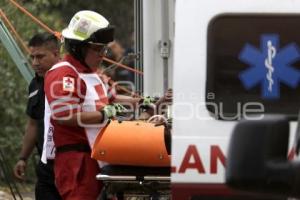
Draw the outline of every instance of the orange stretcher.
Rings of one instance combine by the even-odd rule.
[[[94,143],[92,150],[92,158],[112,164],[121,165],[143,166],[158,167],[163,167],[170,166],[170,156],[167,151],[165,143],[164,134],[164,126],[155,126],[154,124],[141,121],[125,121],[121,122],[115,121],[111,121],[106,127],[101,130],[96,139]]]

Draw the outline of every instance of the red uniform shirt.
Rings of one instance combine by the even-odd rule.
[[[78,73],[94,73],[92,70],[86,67],[69,55],[67,55],[63,61],[67,61],[76,68],[77,72],[69,66],[62,66],[58,68],[49,70],[45,77],[45,84],[44,88],[46,97],[50,106],[52,113],[51,122],[54,127],[54,132],[53,137],[56,148],[57,147],[69,144],[88,144],[88,142],[85,131],[84,127],[74,126],[70,126],[59,124],[54,118],[61,118],[70,116],[72,114],[83,111],[81,107],[85,97],[86,91],[86,86],[85,82],[81,79]],[[108,104],[108,99],[105,97],[101,97],[101,102],[100,103],[102,106]]]

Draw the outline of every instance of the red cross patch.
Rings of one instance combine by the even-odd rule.
[[[81,19],[78,25],[77,30],[78,32],[86,34],[88,33],[90,25],[91,25],[91,22],[85,19]]]
[[[74,92],[75,88],[75,79],[71,77],[63,77],[63,91]]]

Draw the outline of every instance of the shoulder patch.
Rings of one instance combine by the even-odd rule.
[[[68,77],[63,77],[63,91],[72,92],[76,91],[75,90],[75,79],[72,77],[70,77],[66,76]]]

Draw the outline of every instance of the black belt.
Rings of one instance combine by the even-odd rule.
[[[56,148],[56,153],[60,153],[73,151],[82,152],[86,152],[90,153],[91,151],[91,149],[89,145],[87,144],[67,144],[69,145],[65,145],[57,147]]]
[[[47,164],[52,165],[54,165],[54,159],[47,159]]]

